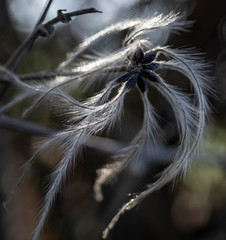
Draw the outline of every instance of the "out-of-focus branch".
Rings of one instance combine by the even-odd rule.
[[[41,126],[40,125],[36,125],[32,123],[27,122],[16,119],[6,116],[0,115],[0,128],[5,129],[7,129],[13,131],[27,134],[32,135],[44,137],[50,136],[58,131],[55,129],[50,128]]]
[[[12,131],[31,135],[36,136],[44,137],[48,137],[61,131],[58,129],[47,127],[24,121],[5,116],[0,115],[0,129],[6,129]],[[128,147],[128,144],[120,141],[102,137],[95,136],[91,136],[85,144],[85,148],[96,152],[104,157],[108,157],[116,154],[122,150],[126,147]],[[152,158],[151,162],[159,161],[167,163],[172,157],[175,153],[175,151],[168,147],[164,146],[164,147],[152,149],[151,154]]]
[[[18,75],[21,81],[32,80],[44,80],[53,79],[57,77],[73,77],[78,76],[83,72],[57,72],[44,71],[35,73],[28,74],[24,74]],[[122,72],[123,72],[127,70],[127,68],[122,66],[118,67],[107,67],[98,71],[99,75],[100,74],[112,73],[117,72],[115,73]],[[2,80],[6,81],[10,81],[9,76],[7,76],[5,75]]]
[[[46,71],[42,71],[42,72],[27,74],[18,75],[21,81],[32,80],[44,80],[53,79],[57,77],[73,77],[78,75],[78,72],[54,72]]]
[[[48,137],[60,131],[61,130],[53,128],[47,127],[43,127],[43,126],[28,122],[16,119],[6,116],[0,115],[0,129],[6,129],[12,131],[30,135],[44,137]],[[119,141],[108,139],[101,137],[95,137],[93,136],[86,142],[85,147],[94,150],[92,151],[96,151],[102,155],[105,156],[113,155],[124,148],[127,145]]]
[[[47,71],[43,71],[34,73],[22,74],[18,74],[17,76],[21,81],[38,80],[46,80],[53,79],[57,77],[72,77],[79,76],[79,74],[84,73],[79,71],[65,72],[54,72],[46,70]],[[125,66],[116,66],[112,67],[106,67],[97,71],[100,74],[112,73],[116,72],[116,73],[120,72],[124,72],[128,70],[129,69]],[[3,73],[1,74],[0,72],[0,81],[4,83],[11,82],[12,78],[8,75],[10,74]]]

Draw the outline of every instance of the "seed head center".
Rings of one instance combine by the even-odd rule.
[[[138,64],[136,65],[135,65],[133,70],[135,74],[136,73],[140,73],[142,70],[143,69],[142,64]]]

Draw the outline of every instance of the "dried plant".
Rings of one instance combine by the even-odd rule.
[[[45,100],[52,104],[57,114],[64,116],[63,129],[47,139],[33,157],[28,161],[25,172],[18,183],[18,187],[27,174],[34,160],[43,150],[59,146],[63,153],[62,159],[52,172],[37,226],[34,232],[33,240],[37,240],[40,233],[45,223],[55,199],[69,172],[74,167],[77,156],[86,142],[91,136],[100,134],[106,130],[110,131],[115,124],[120,121],[123,111],[125,97],[129,97],[129,92],[135,89],[139,91],[144,110],[143,123],[139,131],[131,142],[130,147],[123,150],[114,163],[105,167],[99,171],[94,187],[95,197],[98,202],[104,198],[100,187],[114,178],[134,160],[138,158],[147,149],[161,144],[161,132],[157,113],[149,99],[149,89],[154,88],[168,101],[175,115],[179,136],[177,150],[173,160],[154,183],[147,186],[146,190],[136,195],[118,211],[103,233],[103,238],[106,239],[110,231],[123,213],[131,209],[152,193],[184,174],[202,140],[207,118],[209,114],[209,108],[207,100],[207,94],[210,89],[210,80],[207,74],[207,65],[200,55],[192,49],[180,50],[167,46],[161,46],[151,40],[153,35],[160,31],[186,31],[192,22],[185,21],[183,16],[171,12],[167,16],[155,15],[149,18],[138,18],[117,23],[88,38],[75,49],[59,67],[56,73],[47,72],[37,75],[18,76],[2,66],[0,70],[10,77],[10,83],[19,86],[22,92],[9,105],[1,107],[2,111],[28,96],[33,96],[33,103],[25,110],[25,114],[35,110],[38,105]],[[88,47],[94,44],[98,40],[114,32],[120,32],[126,30],[127,34],[120,48],[116,51],[92,61],[83,63],[70,71],[68,66]],[[162,74],[163,69],[169,69],[180,73],[182,78],[189,80],[194,92],[189,94],[168,83]],[[66,86],[70,86],[70,90],[79,88],[84,91],[101,84],[105,85],[103,89],[82,102],[75,99],[68,93]],[[23,80],[28,78],[35,79],[46,79],[46,83],[33,82],[24,84]],[[49,35],[52,24],[45,29]],[[62,11],[58,11],[58,16],[62,16]],[[55,81],[47,81],[53,77]]]

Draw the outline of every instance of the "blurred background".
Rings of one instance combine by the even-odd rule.
[[[58,24],[53,35],[46,39],[38,39],[33,48],[18,69],[18,73],[31,73],[46,70],[54,70],[66,58],[66,54],[74,49],[82,40],[109,25],[121,20],[144,15],[150,16],[156,12],[165,14],[173,10],[185,12],[190,20],[196,20],[189,31],[178,34],[158,36],[158,41],[163,44],[168,44],[174,47],[194,47],[204,53],[206,59],[210,63],[210,70],[214,80],[215,98],[209,98],[213,110],[213,114],[208,123],[208,129],[203,146],[203,150],[197,155],[184,181],[179,181],[174,188],[170,185],[155,193],[142,202],[139,206],[122,216],[110,235],[108,239],[161,240],[181,239],[190,240],[226,240],[226,54],[226,0],[155,0],[151,1],[133,0],[76,0],[54,0],[46,19],[54,18],[58,9],[66,9],[72,11],[85,8],[94,7],[104,12],[100,14],[81,15],[69,24]],[[122,204],[130,199],[127,193],[142,192],[147,184],[153,182],[156,174],[160,172],[170,160],[172,155],[171,147],[176,143],[178,137],[175,128],[175,121],[165,101],[153,91],[151,99],[163,120],[161,124],[165,133],[166,142],[165,146],[152,151],[147,159],[142,159],[120,175],[118,179],[111,184],[104,186],[104,200],[100,203],[96,202],[93,196],[93,185],[96,175],[96,170],[111,160],[110,156],[115,152],[128,144],[140,127],[142,116],[142,106],[135,91],[126,102],[125,113],[125,122],[121,131],[117,126],[109,135],[110,140],[102,139],[91,139],[61,193],[57,199],[46,228],[40,236],[40,240],[61,240],[65,239],[88,240],[101,239],[101,233]],[[30,239],[37,220],[39,206],[44,195],[43,186],[47,176],[59,160],[57,150],[50,154],[44,153],[39,157],[31,171],[30,175],[7,206],[8,210],[1,208],[0,213],[0,240],[25,240]],[[29,34],[32,30],[45,4],[46,0],[0,0],[0,63],[4,65],[13,52]],[[0,202],[4,201],[22,173],[22,166],[34,151],[34,146],[41,141],[42,137],[7,129],[2,115],[0,115]],[[59,119],[51,113],[51,109],[44,105],[24,120],[52,129],[61,127]],[[118,47],[123,39],[121,34],[104,40],[87,51],[88,54],[112,51]],[[8,110],[5,115],[22,120],[21,113],[26,101]],[[181,77],[171,72],[167,72],[167,79],[173,83],[182,86]],[[12,97],[15,89],[9,89],[5,101]]]

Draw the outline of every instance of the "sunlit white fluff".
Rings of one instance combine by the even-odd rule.
[[[87,48],[103,37],[114,32],[129,30],[120,49],[102,59],[82,64],[73,70],[78,75],[71,77],[59,77],[53,83],[24,85],[24,88],[38,93],[32,105],[26,110],[29,112],[45,99],[50,100],[57,114],[63,117],[64,129],[46,141],[39,151],[30,159],[28,167],[30,167],[35,158],[40,152],[47,148],[61,145],[63,156],[51,175],[49,185],[37,226],[35,230],[33,240],[37,240],[47,218],[56,196],[65,180],[66,175],[73,166],[77,156],[86,140],[92,135],[100,134],[103,130],[111,128],[121,116],[125,97],[128,92],[135,87],[139,88],[140,95],[143,102],[144,110],[143,123],[141,129],[136,135],[129,148],[125,149],[119,154],[117,162],[101,170],[94,185],[94,189],[97,200],[103,200],[101,186],[117,175],[134,160],[139,158],[140,154],[144,151],[147,144],[159,144],[159,129],[157,116],[148,98],[148,90],[143,86],[144,82],[152,87],[156,88],[169,103],[175,115],[179,136],[177,150],[173,161],[161,174],[157,181],[147,186],[146,190],[137,195],[122,207],[109,224],[103,234],[105,239],[122,214],[134,207],[149,195],[185,172],[190,163],[193,156],[202,139],[209,110],[206,95],[209,91],[208,84],[209,80],[205,72],[205,64],[198,54],[191,54],[191,50],[187,51],[177,50],[167,47],[158,46],[158,43],[151,41],[151,34],[164,30],[185,30],[191,22],[183,21],[180,14],[171,13],[165,16],[157,15],[150,18],[130,20],[113,25],[87,39],[73,52],[69,54],[67,59],[60,65],[59,69],[65,67]],[[170,85],[161,76],[161,69],[169,69],[181,73],[181,79],[187,78],[194,89],[194,98]],[[91,97],[81,102],[73,98],[65,91],[67,84],[72,88],[90,89],[100,81],[105,87]],[[151,62],[142,63],[143,58],[138,56],[142,53],[147,55]],[[116,87],[119,91],[113,96],[111,96]],[[168,60],[163,61],[159,60],[162,55]],[[144,65],[150,67],[150,71],[144,70]],[[155,71],[156,66],[159,70],[158,75]],[[27,169],[21,179],[27,174]],[[141,77],[143,81],[137,82]],[[142,62],[137,62],[140,57]],[[128,72],[130,77],[125,77]]]
[[[167,28],[170,30],[186,30],[184,29],[192,23],[189,21],[178,21],[185,17],[178,14],[172,12],[165,16],[162,15],[162,14],[148,18],[140,18],[128,20],[123,21],[110,26],[88,38],[84,40],[84,42],[79,45],[76,49],[67,55],[67,59],[63,62],[59,66],[58,70],[61,70],[69,64],[80,54],[88,47],[89,47],[96,41],[106,36],[115,32],[119,32],[128,29],[134,28],[134,30],[126,37],[124,41],[124,45],[129,44],[133,39],[137,39],[140,35],[148,32],[150,34],[151,30],[159,29],[163,30],[163,28]]]
[[[97,106],[94,111],[91,110],[82,116],[82,120],[78,116],[75,120],[81,120],[76,126],[71,126],[68,122],[65,130],[57,134],[50,139],[46,141],[47,146],[54,144],[62,144],[64,152],[64,154],[61,160],[51,175],[50,179],[49,188],[46,195],[43,207],[40,213],[40,218],[37,226],[35,230],[33,240],[35,240],[38,238],[39,234],[42,229],[50,210],[56,196],[68,173],[68,170],[72,168],[76,159],[74,156],[76,156],[85,142],[91,135],[100,133],[102,131],[106,128],[110,128],[121,115],[123,105],[123,101],[126,93],[125,84],[119,88],[118,94],[112,99],[108,102]],[[70,112],[68,113],[73,119],[74,115],[74,111],[78,110],[72,105],[68,108]],[[69,106],[72,103],[68,103]],[[97,101],[99,99],[97,96]],[[50,141],[50,144],[47,142]],[[73,112],[73,108],[75,108]]]
[[[117,67],[122,67],[124,61],[129,51],[134,51],[133,46],[131,43],[134,39],[141,38],[140,41],[143,41],[142,37],[145,33],[145,38],[153,30],[158,30],[162,31],[163,29],[174,30],[184,30],[192,23],[189,21],[181,21],[184,17],[178,14],[172,12],[165,16],[161,15],[152,16],[151,18],[139,18],[135,19],[127,20],[120,22],[108,27],[87,39],[76,48],[72,53],[68,54],[67,60],[61,63],[58,70],[60,70],[66,66],[70,63],[81,53],[88,47],[96,41],[112,33],[122,31],[127,29],[132,30],[130,34],[128,34],[124,41],[125,49],[110,55],[109,54],[105,57],[92,62],[85,62],[71,71],[78,74],[72,77],[68,76],[62,77],[60,76],[50,82],[43,85],[34,83],[32,84],[24,84],[24,88],[25,87],[29,88],[26,90],[34,90],[37,95],[37,99],[33,101],[34,103],[26,110],[25,115],[34,109],[44,98],[48,94],[57,87],[68,84],[73,82],[73,87],[76,88],[82,83],[83,85],[86,84],[88,89],[97,78],[89,76],[98,75],[101,80],[101,72],[107,72],[109,67],[112,68],[114,65],[117,70]],[[15,103],[33,94],[31,93],[22,97],[22,94]],[[11,103],[7,109],[14,104]],[[41,88],[48,88],[48,90],[45,90]],[[125,46],[129,44],[129,48]],[[84,80],[88,78],[88,81],[84,81]],[[80,80],[82,75],[82,81]],[[90,80],[94,79],[94,81]]]
[[[159,139],[161,139],[160,133],[161,131],[156,118],[156,114],[148,99],[147,93],[143,94],[145,95],[141,95],[144,103],[144,114],[142,127],[136,135],[133,140],[129,145],[129,147],[125,148],[121,153],[115,157],[117,161],[110,165],[108,165],[103,170],[102,168],[95,182],[94,187],[95,197],[97,201],[103,201],[103,196],[101,186],[105,183],[110,182],[114,178],[124,169],[131,163],[131,161],[139,157],[145,150],[147,144],[154,146],[160,142]]]
[[[138,24],[141,23],[142,19],[133,19],[131,20],[127,20],[123,22],[120,22],[110,26],[88,38],[83,41],[75,50],[68,54],[67,55],[67,59],[63,62],[60,65],[58,69],[60,70],[69,64],[80,54],[88,47],[89,47],[97,40],[98,40],[103,37],[112,33],[125,30],[126,29],[133,27]]]
[[[158,180],[152,184],[148,185],[146,190],[138,194],[122,207],[117,213],[108,225],[103,233],[103,239],[106,239],[108,235],[110,230],[114,227],[116,223],[119,219],[122,214],[136,206],[138,204],[153,192],[158,190],[168,183],[172,181],[181,174],[185,173],[192,157],[195,153],[197,147],[202,139],[202,135],[204,130],[204,123],[201,121],[197,127],[197,115],[200,110],[189,103],[189,98],[185,95],[181,93],[165,82],[160,78],[161,82],[160,84],[152,84],[167,100],[170,104],[175,114],[180,135],[180,142],[178,146],[178,149],[175,155],[174,160],[161,174]],[[101,191],[100,190],[100,185],[97,190]],[[201,116],[198,118],[203,120]],[[101,195],[97,196],[101,199]],[[100,182],[103,184],[104,181]]]
[[[151,31],[154,35],[160,28],[162,32],[166,29],[169,33],[172,31],[186,31],[189,26],[190,26],[192,22],[190,21],[184,21],[184,16],[180,14],[179,13],[176,14],[172,13],[172,12],[165,16],[161,14],[148,19],[145,19],[135,26],[133,30],[130,34],[128,34],[124,41],[124,45],[131,43],[134,39],[143,38],[147,38],[151,40],[152,36]],[[154,42],[152,42],[152,44],[157,44]]]

